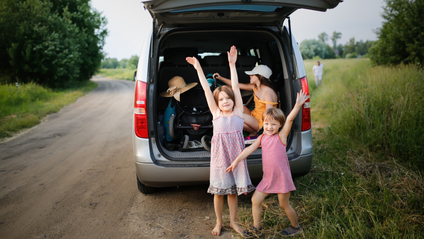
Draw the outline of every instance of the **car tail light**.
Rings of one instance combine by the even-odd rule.
[[[136,81],[135,91],[134,104],[134,114],[135,134],[139,137],[144,138],[148,138],[147,116],[146,111],[147,113],[146,106],[146,93],[147,83],[140,81]]]
[[[304,131],[308,130],[311,128],[311,124],[310,105],[310,98],[308,98],[302,107],[302,123],[301,130]],[[309,89],[307,80],[306,75],[305,77],[301,79],[302,90],[308,95],[309,95]]]

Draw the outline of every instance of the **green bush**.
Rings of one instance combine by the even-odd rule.
[[[373,62],[379,65],[385,65],[405,63],[406,64],[410,63],[418,65],[423,68],[424,64],[424,0],[417,0],[413,1],[407,0],[386,0],[387,5],[384,9],[383,17],[385,21],[380,29],[377,30],[378,39],[374,45],[370,48],[370,57]]]
[[[348,53],[347,55],[346,53],[346,58],[357,58],[357,54],[355,53]]]
[[[102,49],[107,32],[104,28],[106,20],[97,12],[89,8],[89,0],[64,0],[60,1],[34,0],[19,1],[11,0],[4,0],[0,6],[0,76],[1,83],[20,82],[28,83],[33,82],[53,88],[68,86],[80,81],[88,81],[94,74],[100,65],[103,57]]]

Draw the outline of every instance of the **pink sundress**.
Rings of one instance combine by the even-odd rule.
[[[225,172],[225,171],[242,151],[244,148],[244,140],[242,131],[244,123],[244,119],[234,114],[230,116],[220,116],[213,120],[213,135],[211,143],[210,183],[207,193],[219,195],[238,194],[248,193],[254,191],[255,187],[253,186],[248,172],[246,160],[241,161],[234,171],[229,173]]]

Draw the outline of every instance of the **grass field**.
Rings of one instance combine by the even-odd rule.
[[[291,204],[298,214],[299,222],[303,224],[305,232],[297,237],[304,238],[424,238],[424,180],[423,176],[424,164],[422,154],[424,150],[424,113],[423,100],[424,90],[424,72],[409,66],[387,67],[373,67],[368,59],[342,59],[338,60],[324,60],[323,86],[316,88],[311,68],[316,61],[305,61],[311,97],[311,107],[314,153],[313,165],[309,174],[295,180],[296,189],[291,196]],[[48,90],[33,84],[21,85],[18,90],[14,85],[0,85],[0,139],[20,130],[37,124],[47,114],[55,112],[95,87],[95,83],[91,83],[71,90],[59,91]],[[276,195],[272,195],[263,202],[264,238],[279,238],[278,232],[287,227],[289,222],[283,211],[279,207]],[[239,201],[239,223],[245,227],[251,227],[252,223],[250,196],[240,196]],[[101,70],[100,75],[111,78],[132,80],[133,71]]]
[[[76,101],[80,97],[91,91],[97,87],[96,83],[89,81],[69,89],[57,90],[53,90],[39,86],[33,83],[21,84],[17,87],[14,85],[0,85],[0,141],[5,139],[15,134],[20,131],[34,126],[40,123],[42,119],[51,113],[57,112],[64,106]]]
[[[135,69],[100,69],[99,73],[97,74],[100,75],[100,76],[114,79],[127,80],[133,81],[134,79],[134,75]]]
[[[312,67],[315,61],[304,61],[307,72],[311,98],[314,156],[313,164],[309,174],[295,180],[297,190],[291,194],[291,204],[298,214],[299,222],[303,224],[305,231],[298,238],[424,238],[424,196],[423,163],[422,154],[424,145],[423,82],[424,76],[423,71],[408,66],[390,67],[372,67],[368,59],[345,59],[341,60],[324,60],[323,85],[317,88],[312,75]],[[279,238],[278,232],[291,225],[284,212],[279,207],[276,195],[271,195],[263,203],[264,238]],[[240,196],[239,201],[239,223],[246,227],[253,225],[250,196]]]

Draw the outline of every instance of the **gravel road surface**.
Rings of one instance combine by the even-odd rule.
[[[210,231],[215,224],[212,196],[206,193],[207,185],[160,189],[157,193],[149,195],[142,194],[137,190],[135,168],[132,153],[131,132],[134,82],[108,79],[97,77],[92,79],[99,84],[98,88],[57,113],[50,115],[40,124],[18,137],[0,144],[0,238],[165,238],[234,238],[234,232],[227,227],[220,237],[210,236]]]

